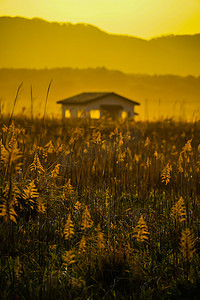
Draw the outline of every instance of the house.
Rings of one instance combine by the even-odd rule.
[[[93,119],[98,119],[104,116],[107,117],[111,117],[112,119],[121,118],[125,118],[129,117],[133,118],[137,114],[134,110],[135,105],[140,105],[140,103],[131,100],[115,93],[111,92],[101,92],[95,93],[91,92],[89,93],[82,93],[69,98],[63,100],[57,101],[58,104],[62,104],[62,113],[63,117],[70,118],[70,117],[75,118],[89,117]]]

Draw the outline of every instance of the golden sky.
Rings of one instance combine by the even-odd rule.
[[[110,33],[127,34],[147,38],[169,34],[189,34],[200,33],[200,0],[0,0],[0,16],[21,16],[30,18],[35,17],[39,17],[50,21],[54,21],[78,23],[83,22],[93,24]]]

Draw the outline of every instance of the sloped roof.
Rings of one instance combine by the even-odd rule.
[[[113,95],[117,96],[124,100],[128,101],[135,105],[139,105],[141,104],[137,102],[130,99],[124,97],[118,94],[111,92],[101,92],[95,93],[91,92],[89,93],[82,93],[69,98],[67,98],[63,100],[57,101],[58,104],[86,104],[93,101],[103,98],[108,96]]]

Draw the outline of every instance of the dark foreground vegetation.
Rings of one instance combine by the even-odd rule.
[[[152,123],[116,122],[83,120],[49,121],[17,119],[11,122],[2,118],[0,132],[1,137],[0,156],[0,285],[1,299],[198,299],[200,291],[200,260],[199,256],[200,214],[200,123],[176,123],[167,121]]]

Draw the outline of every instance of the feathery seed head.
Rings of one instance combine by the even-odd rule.
[[[147,240],[148,240],[148,234],[149,236],[148,227],[143,217],[144,216],[141,216],[136,227],[135,228],[134,232],[134,236],[138,242],[143,242]]]
[[[71,215],[69,213],[67,221],[64,228],[64,237],[66,240],[71,239],[74,234],[74,227],[73,223],[71,219]]]
[[[82,216],[82,222],[81,226],[82,230],[84,230],[88,228],[91,228],[93,226],[93,222],[92,220],[87,206],[86,205],[85,210]]]
[[[184,259],[186,259],[189,263],[192,260],[195,250],[194,246],[195,242],[193,235],[188,228],[187,229],[182,231],[181,239],[180,244],[180,250],[182,254]]]
[[[185,219],[186,214],[186,210],[184,200],[181,196],[180,198],[173,206],[171,210],[171,215],[178,223],[179,221],[179,223],[184,221]]]

